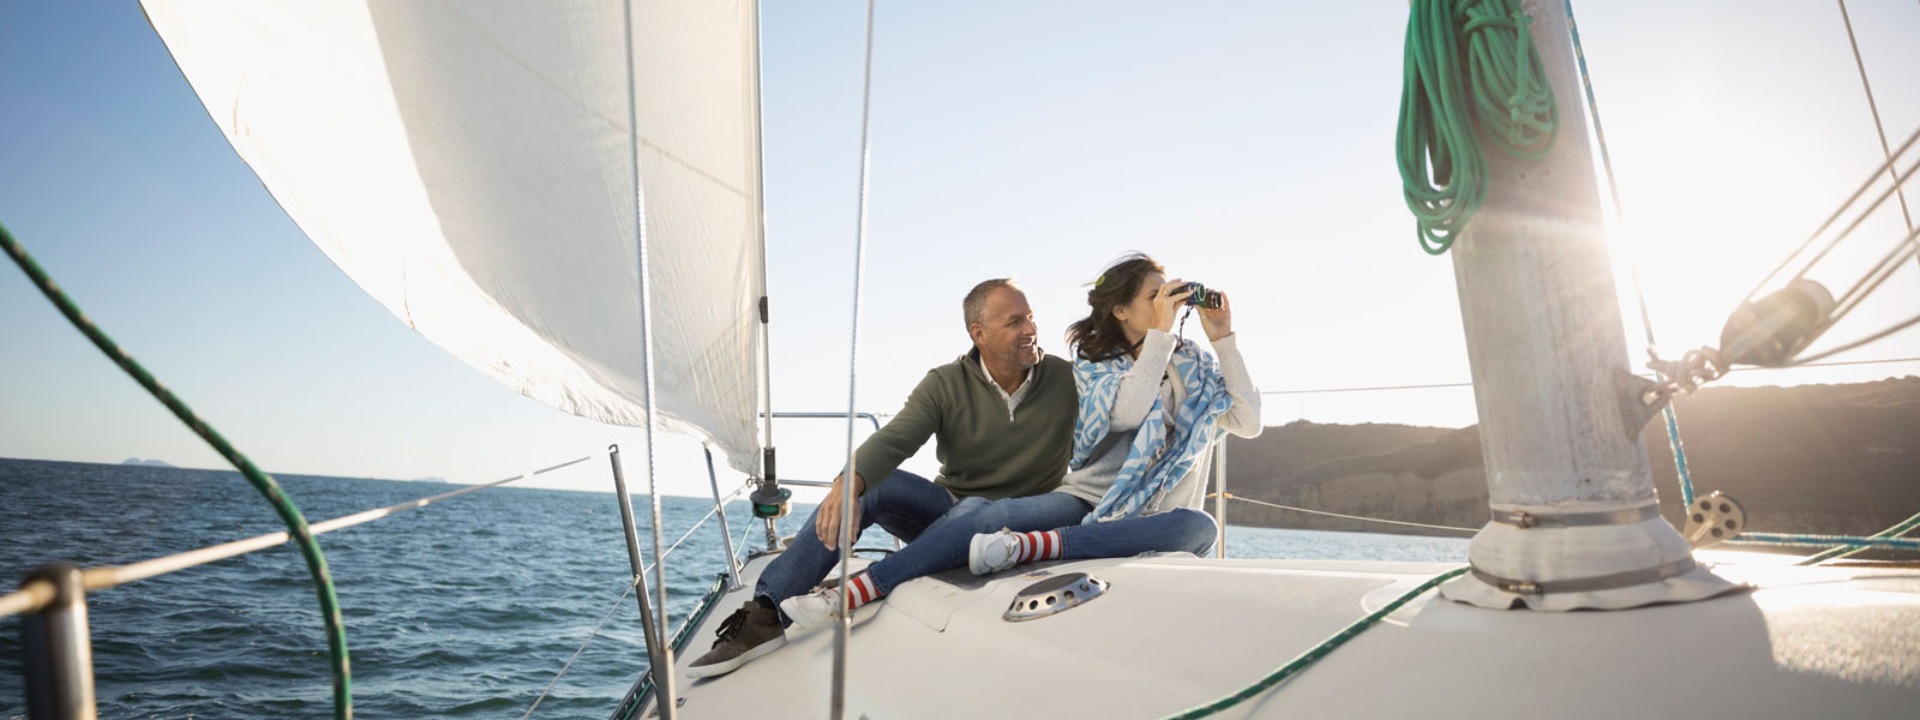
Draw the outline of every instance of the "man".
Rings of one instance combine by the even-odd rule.
[[[784,627],[791,621],[778,611],[780,601],[806,593],[838,564],[837,543],[842,522],[851,527],[850,538],[876,522],[892,535],[909,542],[951,509],[960,497],[992,499],[1033,495],[1054,490],[1067,470],[1078,403],[1071,362],[1042,353],[1027,298],[1008,278],[980,282],[963,300],[963,314],[974,348],[949,364],[931,369],[909,396],[901,412],[858,448],[851,484],[842,472],[810,521],[760,576],[753,598],[720,624],[712,650],[689,664],[688,676],[696,678],[722,675],[785,644]],[[932,435],[941,469],[934,482],[896,468],[917,452]],[[841,518],[842,492],[856,495],[851,516]]]

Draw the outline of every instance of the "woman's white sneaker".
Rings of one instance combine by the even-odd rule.
[[[1004,529],[995,533],[974,535],[970,543],[969,554],[969,568],[974,575],[984,575],[1002,571],[1017,565],[1020,552],[1019,535],[1009,530]]]

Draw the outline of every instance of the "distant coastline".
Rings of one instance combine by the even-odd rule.
[[[1744,388],[1710,388],[1674,402],[1696,492],[1724,491],[1743,502],[1756,532],[1874,533],[1920,511],[1920,410],[1920,376],[1866,383]],[[1255,439],[1228,438],[1226,491],[1248,499],[1348,515],[1477,529],[1488,521],[1487,490],[1478,426],[1458,429],[1381,424],[1337,425],[1300,421],[1268,428]],[[1228,524],[1284,528],[1416,534],[1461,535],[1313,515],[1237,502],[1227,507]],[[1682,524],[1675,466],[1663,423],[1653,422],[1642,432],[1662,510],[1671,523]]]
[[[120,465],[168,468],[178,469],[176,466],[162,460],[156,459],[144,459],[136,457],[130,457],[120,463]]]

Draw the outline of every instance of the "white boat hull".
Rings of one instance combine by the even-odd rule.
[[[1913,718],[1920,715],[1920,570],[1872,565],[1800,568],[1763,555],[1725,553],[1715,571],[1757,588],[1705,601],[1608,612],[1496,611],[1449,602],[1427,593],[1299,675],[1216,717],[1357,718],[1702,718]],[[1200,706],[1243,689],[1355,621],[1453,566],[1429,563],[1204,559],[1169,556],[1039,564],[1026,573],[974,578],[963,569],[906,583],[888,599],[855,613],[848,667],[847,717],[890,718],[1073,717],[1160,717]],[[789,645],[728,675],[691,682],[683,675],[685,662],[705,651],[720,620],[741,605],[769,555],[748,563],[745,589],[723,594],[677,660],[681,714],[689,718],[825,717],[831,696],[834,631],[789,628]],[[1105,595],[1058,615],[1022,622],[1001,619],[1016,593],[1046,576],[1084,571],[1112,584]]]

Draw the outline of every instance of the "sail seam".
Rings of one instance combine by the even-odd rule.
[[[642,139],[639,144],[645,148],[653,150],[664,158],[672,161],[698,175],[713,182],[735,195],[743,199],[752,199],[746,190],[734,186],[694,164],[680,157],[672,152],[650,140]]]
[[[500,55],[522,69],[532,78],[551,89],[557,94],[567,99],[587,113],[599,119],[613,129],[619,131],[627,131],[626,127],[616,119],[595,110],[584,100],[561,86],[547,76],[525,63],[519,56],[497,41],[469,18],[462,14],[446,0],[440,0],[440,4],[447,14],[458,20],[472,31],[475,37],[496,49]]]

